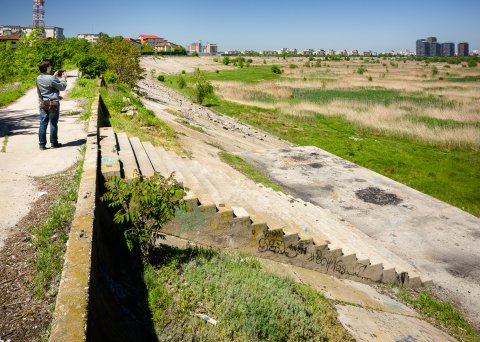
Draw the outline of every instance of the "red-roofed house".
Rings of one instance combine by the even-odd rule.
[[[11,42],[12,46],[12,48],[16,48],[17,47],[17,43],[20,38],[20,34],[18,33],[14,33],[16,34],[0,35],[0,41],[9,42]]]
[[[142,44],[146,43],[150,45],[151,45],[152,48],[154,48],[156,44],[159,44],[165,41],[164,39],[158,36],[154,35],[142,34],[136,39]]]
[[[137,49],[141,49],[141,44],[136,40],[132,38],[124,38],[124,40],[129,42],[133,44],[134,44]]]
[[[160,43],[155,45],[155,50],[158,51],[166,52],[170,52],[174,51],[175,48],[180,47],[179,45],[166,41]]]

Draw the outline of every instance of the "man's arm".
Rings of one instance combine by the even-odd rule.
[[[57,76],[58,71],[53,74],[54,78],[52,82],[52,86],[56,89],[60,91],[64,91],[66,89],[67,83],[67,74],[65,70],[60,78],[55,77]]]

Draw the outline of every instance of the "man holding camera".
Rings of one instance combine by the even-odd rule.
[[[46,138],[46,132],[49,121],[50,123],[50,140],[51,148],[58,148],[62,146],[62,144],[58,142],[58,125],[60,105],[61,98],[59,92],[65,90],[67,85],[67,73],[62,70],[57,71],[51,76],[51,66],[48,61],[44,61],[38,65],[41,73],[36,79],[37,89],[39,99],[40,115],[39,142],[39,146],[40,150],[45,150],[47,141]]]

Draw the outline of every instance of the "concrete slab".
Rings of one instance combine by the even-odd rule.
[[[61,107],[59,123],[59,141],[63,144],[62,148],[39,151],[38,146],[38,132],[39,122],[37,93],[35,89],[31,89],[21,98],[14,103],[6,107],[0,108],[0,126],[3,133],[9,135],[5,153],[0,153],[0,210],[0,248],[1,248],[11,229],[29,212],[31,203],[36,199],[33,177],[49,175],[62,171],[73,165],[80,155],[80,147],[86,142],[86,135],[83,124],[78,121],[80,115],[64,115],[68,112],[70,113],[82,110],[76,100],[65,100],[61,102]],[[67,94],[76,81],[76,77],[68,77]]]
[[[360,307],[341,305],[336,305],[339,320],[355,339],[360,342],[364,341],[369,342],[377,341],[382,342],[386,341],[407,342],[434,342],[438,341],[451,342],[458,341],[430,324],[417,318],[377,311],[368,310]]]
[[[435,284],[440,286],[442,294],[447,296],[449,300],[462,307],[468,318],[479,328],[480,318],[476,313],[480,312],[480,251],[478,247],[480,239],[480,219],[461,210],[378,174],[315,147],[296,147],[294,148],[238,153],[244,158],[255,165],[295,196],[328,210],[346,224],[362,231],[414,266],[424,275],[432,279]],[[395,199],[389,204],[378,204],[366,202],[362,197],[362,191],[374,191],[370,189],[377,189],[374,197],[378,199]]]
[[[289,276],[297,281],[308,285],[322,292],[327,298],[350,304],[362,306],[362,307],[397,314],[415,317],[420,317],[416,312],[402,303],[382,294],[378,293],[375,289],[368,285],[346,279],[340,279],[311,270],[293,265],[280,263],[266,259],[259,259],[266,269],[276,274]]]

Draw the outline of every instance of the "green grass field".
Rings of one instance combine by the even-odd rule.
[[[432,106],[442,108],[451,107],[455,104],[451,101],[447,101],[442,99],[437,96],[425,95],[418,93],[403,93],[397,90],[389,89],[378,89],[366,88],[364,89],[349,89],[345,90],[341,89],[296,89],[293,93],[293,99],[304,100],[316,103],[326,103],[335,100],[343,100],[361,102],[369,104],[381,104],[388,106],[394,103],[405,102],[420,106]]]
[[[357,126],[340,117],[325,116],[320,113],[310,117],[301,117],[282,114],[275,110],[269,110],[228,101],[214,95],[207,98],[206,105],[220,114],[231,116],[299,145],[306,146],[310,145],[319,147],[338,156],[370,169],[480,217],[480,153],[471,150],[444,148],[418,142],[412,139],[382,134],[372,129]],[[303,90],[298,93],[315,100],[331,99],[341,96],[364,101],[390,102],[401,98],[418,104],[438,101],[432,97],[419,94],[404,95],[394,90],[372,89],[374,90],[358,90],[345,92],[334,90],[325,91],[321,90]],[[420,116],[408,119],[420,121],[432,126],[447,126],[464,125],[451,120],[434,119]],[[255,68],[245,68],[227,72],[226,80],[238,80],[245,77],[245,73]],[[174,82],[167,81],[179,76],[169,76],[166,81],[167,85],[187,95],[189,88],[179,89]],[[361,142],[352,140],[351,136],[361,138]],[[268,68],[263,67],[264,72],[268,72]],[[206,73],[206,78],[210,77],[211,73]]]

